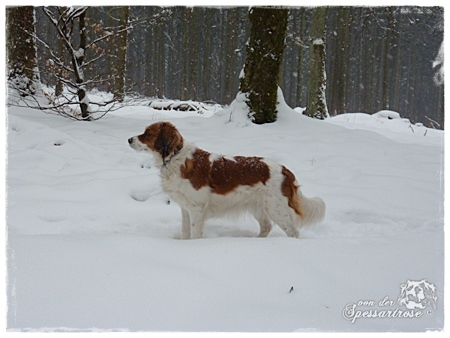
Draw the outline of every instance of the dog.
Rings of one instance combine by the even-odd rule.
[[[397,301],[399,305],[404,305],[408,309],[414,310],[415,309],[424,309],[429,306],[435,310],[436,308],[436,303],[437,299],[436,294],[436,287],[430,283],[425,280],[415,281],[408,280],[406,284],[400,284],[401,291]]]
[[[272,228],[272,221],[282,228],[289,237],[299,238],[298,227],[319,222],[324,218],[326,207],[322,199],[304,197],[294,175],[290,170],[274,161],[260,157],[225,156],[205,151],[184,140],[174,125],[168,122],[157,122],[147,127],[143,134],[129,138],[128,143],[135,150],[148,152],[154,155],[155,166],[159,167],[163,190],[181,207],[182,217],[182,228],[181,239],[195,239],[203,237],[203,225],[207,219],[248,212],[254,216],[260,225],[259,237],[267,237]]]

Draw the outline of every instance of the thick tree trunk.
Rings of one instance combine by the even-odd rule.
[[[8,79],[16,89],[20,90],[22,96],[32,95],[36,93],[39,77],[37,61],[35,41],[32,37],[35,31],[34,6],[21,6],[19,7],[6,7],[7,27],[7,51]]]
[[[326,25],[327,7],[317,7],[313,9],[311,28],[310,47],[310,57],[308,69],[307,103],[307,108],[304,115],[319,119],[324,119],[328,116],[328,112],[325,93],[326,89],[325,55],[325,37]]]
[[[277,118],[277,94],[280,68],[285,46],[285,40],[287,24],[288,9],[282,8],[271,8],[255,7],[250,10],[249,15],[250,21],[252,25],[250,34],[250,38],[246,48],[247,52],[244,68],[244,75],[241,79],[240,86],[240,91],[247,94],[248,99],[247,104],[250,109],[250,113],[254,123],[259,124],[275,122]]]

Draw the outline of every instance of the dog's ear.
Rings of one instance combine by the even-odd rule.
[[[167,160],[171,157],[177,154],[183,146],[183,138],[175,127],[171,123],[165,122],[161,124],[158,135],[155,141],[154,146],[161,156],[165,166]]]
[[[433,284],[426,282],[428,281],[423,281],[423,285],[424,295],[427,300],[428,300],[428,304],[432,306],[434,310],[435,308],[436,310],[436,306],[437,296],[435,295],[436,289],[436,288]]]

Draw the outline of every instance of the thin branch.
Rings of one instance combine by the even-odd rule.
[[[51,112],[75,120],[98,120],[111,111],[116,110],[126,105],[126,103],[120,103],[114,98],[100,102],[89,101],[87,111],[89,116],[79,117],[80,111],[84,115],[85,110],[82,105],[85,101],[80,96],[80,90],[84,94],[87,86],[112,81],[114,77],[103,79],[98,77],[86,81],[81,71],[103,58],[107,54],[103,53],[84,63],[84,58],[88,49],[101,42],[115,35],[129,31],[145,23],[155,25],[162,23],[172,12],[165,9],[158,13],[149,17],[132,20],[126,24],[112,29],[87,44],[85,40],[84,19],[88,7],[79,6],[65,7],[43,7],[43,12],[55,29],[71,58],[72,68],[66,65],[63,58],[57,54],[49,45],[35,34],[26,33],[43,46],[50,56],[51,61],[62,70],[75,75],[76,81],[72,81],[54,72],[47,72],[52,77],[61,82],[66,88],[66,92],[57,97],[52,93],[43,92],[43,97],[46,97],[50,105],[44,105],[39,101],[37,96],[32,96],[31,100],[23,99],[19,102],[8,104],[28,107],[46,112]],[[73,37],[76,19],[80,20],[80,47],[76,48]],[[99,113],[101,116],[93,117],[90,113]],[[17,94],[24,91],[17,88]]]
[[[126,27],[113,32],[109,32],[109,31],[104,35],[94,40],[88,44],[87,43],[86,49],[88,49],[92,46],[97,44],[99,42],[109,38],[115,35],[128,30],[130,29],[130,27]]]
[[[53,61],[60,67],[69,72],[73,73],[75,71],[74,70],[64,64],[64,63],[53,51],[50,46],[41,39],[34,33],[31,33],[26,30],[23,30],[23,31],[38,42],[40,43],[47,49],[51,56]]]
[[[8,106],[25,107],[42,111],[46,113],[55,113],[55,115],[59,115],[73,120],[82,121],[86,121],[85,118],[78,117],[75,109],[68,107],[71,105],[79,106],[78,102],[69,101],[60,103],[57,103],[51,95],[44,92],[44,96],[53,104],[50,106],[43,106],[35,96],[29,96],[28,98],[33,100],[33,103],[28,102],[27,100],[20,97],[18,102],[11,102],[11,99],[7,104]],[[103,111],[102,110],[92,111],[89,113],[100,114],[102,115],[95,117],[91,115],[89,119],[94,121],[100,119],[110,112],[115,111],[124,107],[128,104],[125,102],[119,103],[113,99],[107,101],[101,102],[91,102],[89,103],[98,107],[109,107]],[[20,92],[25,92],[19,88],[13,88]],[[71,113],[66,112],[64,108],[68,108],[71,112]]]
[[[441,127],[441,125],[436,121],[432,119],[427,116],[423,116],[430,122],[430,124],[433,129],[437,129]]]
[[[27,100],[23,99],[22,98],[19,102],[23,103],[25,105],[21,105],[17,103],[10,103],[6,104],[9,106],[24,107],[28,107],[28,108],[40,110],[46,113],[55,113],[58,115],[75,120],[81,120],[78,118],[68,113],[62,109],[59,109],[67,106],[67,104],[55,105],[47,107],[43,107],[40,103],[35,96],[29,96],[28,99],[33,99],[35,104],[34,105],[30,104]],[[17,91],[22,92],[22,90],[18,88],[15,88]],[[77,104],[75,103],[70,103],[73,104]]]
[[[300,38],[291,33],[287,34],[287,37],[292,39],[293,42],[297,45],[304,49],[309,49],[309,46],[304,43]]]
[[[83,63],[84,64],[80,65],[80,69],[84,69],[85,68],[91,64],[97,61],[102,58],[107,54],[103,53],[99,55],[99,56],[92,59],[88,61]]]

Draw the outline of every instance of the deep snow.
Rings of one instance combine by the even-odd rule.
[[[190,112],[159,111],[145,106],[125,107],[94,122],[77,122],[25,108],[8,107],[7,223],[8,227],[8,303],[7,326],[9,330],[223,331],[420,331],[442,329],[444,317],[443,132],[412,125],[403,119],[361,114],[348,114],[323,121],[312,120],[292,110],[282,101],[279,106],[279,119],[275,124],[253,125],[247,120],[241,97],[231,105],[223,111],[199,116]],[[255,238],[259,231],[256,221],[247,216],[237,220],[221,219],[206,222],[204,239],[181,241],[181,212],[161,191],[158,172],[148,155],[136,152],[128,146],[127,139],[143,131],[149,123],[167,119],[177,126],[184,138],[206,150],[233,155],[255,155],[269,157],[282,163],[294,172],[306,196],[320,196],[328,205],[324,223],[302,230],[300,240],[288,238],[277,226],[266,239]],[[379,302],[386,298],[396,301],[402,284],[424,279],[436,286],[437,308],[416,318],[359,318],[353,323],[342,316],[347,304],[368,300],[376,304],[359,310],[383,310]],[[395,303],[384,310],[408,310]]]

